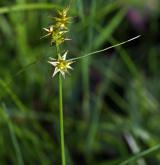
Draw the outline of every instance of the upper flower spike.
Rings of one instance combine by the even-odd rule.
[[[64,78],[65,78],[65,73],[69,73],[68,70],[69,69],[73,69],[70,65],[75,61],[70,60],[66,60],[66,56],[68,52],[67,51],[62,55],[64,56],[59,55],[58,59],[50,58],[50,62],[49,60],[48,62],[55,67],[54,73],[53,73],[52,77],[53,77],[59,72],[61,73]]]
[[[67,16],[69,9],[69,7],[66,8],[62,10],[58,10],[57,12],[57,16],[52,18],[54,19],[54,23],[55,24],[53,24],[47,28],[43,28],[43,30],[47,33],[42,37],[40,38],[50,37],[51,39],[51,46],[54,43],[58,46],[62,44],[64,41],[69,40],[71,40],[65,36],[68,31],[67,25],[70,21],[69,22],[70,18],[70,17]]]
[[[69,17],[67,16],[69,9],[69,7],[66,8],[61,11],[58,10],[58,16],[57,17],[53,17],[53,19],[54,19],[56,23],[55,24],[56,27],[62,29],[68,29],[67,26],[67,24],[71,21],[69,21],[71,17]]]

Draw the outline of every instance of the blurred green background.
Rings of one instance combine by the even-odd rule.
[[[130,158],[129,165],[160,165],[160,84],[160,0],[72,0],[69,13],[72,19],[68,36],[71,40],[63,45],[63,50],[69,50],[68,57],[76,57],[84,55],[86,53],[95,51],[136,36],[140,34],[141,38],[111,50],[84,59],[73,64],[74,69],[63,81],[64,114],[66,153],[67,165],[117,165],[121,163],[124,165],[126,160]],[[54,16],[56,10],[66,7],[70,2],[66,0],[1,0],[0,3],[0,165],[54,165],[61,165],[61,159],[60,155],[59,126],[58,91],[57,77],[52,79],[53,68],[47,62],[49,56],[56,57],[56,51],[54,46],[50,47],[49,39],[40,39],[44,34],[42,28],[46,27],[52,23],[51,16]]]

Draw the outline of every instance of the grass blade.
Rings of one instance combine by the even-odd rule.
[[[120,165],[126,165],[133,162],[134,161],[138,159],[148,155],[156,151],[160,150],[160,144],[157,145],[144,151],[139,153],[132,157],[119,164]]]
[[[17,158],[18,165],[24,165],[24,163],[23,158],[21,153],[20,148],[18,141],[14,132],[13,124],[11,122],[7,113],[7,110],[5,105],[3,105],[4,115],[4,119],[5,117],[8,126],[10,135],[13,145],[13,147],[14,147]]]
[[[55,5],[52,3],[31,3],[29,4],[15,5],[11,6],[3,7],[0,8],[0,14],[4,14],[12,12],[20,11],[29,10],[36,10],[47,9],[51,10],[57,8],[55,9],[60,8],[59,6]]]

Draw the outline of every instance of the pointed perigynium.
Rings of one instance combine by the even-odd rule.
[[[65,41],[67,40],[71,40],[70,39],[65,37],[65,33],[69,32],[66,30],[60,30],[56,27],[55,26],[51,26],[48,28],[43,28],[43,30],[44,30],[48,33],[41,38],[50,37],[51,39],[51,45],[54,43],[59,46],[61,44]]]
[[[55,26],[60,29],[68,29],[67,24],[70,23],[70,19],[72,18],[67,16],[69,9],[69,7],[62,10],[63,11],[58,10],[58,13],[57,17],[53,17],[53,18],[55,22]]]
[[[67,51],[62,55],[64,56],[59,55],[58,59],[50,58],[50,62],[49,60],[48,62],[55,67],[54,72],[52,76],[53,77],[59,72],[61,73],[64,78],[65,78],[65,74],[70,72],[68,72],[68,69],[73,69],[70,65],[75,61],[70,60],[66,60],[66,57],[68,52]]]

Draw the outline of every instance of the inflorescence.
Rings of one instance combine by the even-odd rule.
[[[57,12],[57,16],[52,18],[54,22],[55,23],[51,25],[47,28],[43,28],[44,31],[48,33],[41,38],[43,38],[50,37],[51,43],[51,45],[55,44],[57,49],[58,55],[57,59],[53,58],[50,57],[50,60],[47,62],[49,63],[53,66],[54,66],[55,69],[52,77],[54,77],[58,72],[61,73],[64,78],[65,78],[65,73],[68,73],[68,69],[74,69],[70,66],[73,62],[73,60],[66,60],[66,56],[68,52],[69,51],[65,51],[65,52],[62,56],[60,52],[59,53],[59,48],[61,44],[70,39],[66,37],[66,33],[69,31],[68,26],[69,22],[70,24],[71,17],[68,17],[68,15],[69,7],[68,7],[60,11],[59,9]]]

